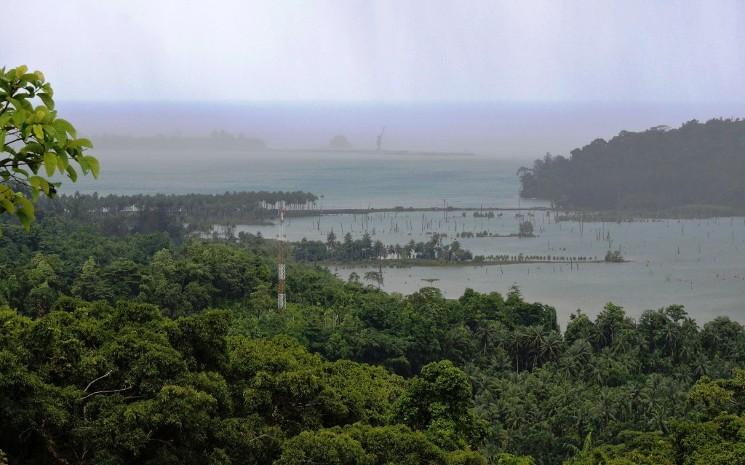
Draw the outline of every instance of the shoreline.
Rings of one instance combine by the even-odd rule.
[[[552,215],[555,222],[613,223],[652,221],[733,218],[745,217],[745,212],[737,211],[711,210],[691,211],[669,210],[654,212],[630,211],[589,211],[557,209],[545,206],[517,207],[406,207],[396,206],[394,207],[364,208],[323,208],[311,210],[287,210],[285,215],[295,217],[303,217],[345,215],[357,215],[383,213],[450,212],[454,213],[461,212],[544,212]]]

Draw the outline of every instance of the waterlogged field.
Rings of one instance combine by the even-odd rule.
[[[366,233],[386,244],[402,244],[412,241],[427,241],[433,233],[447,234],[446,242],[457,240],[476,255],[510,255],[602,258],[608,250],[620,250],[628,263],[584,263],[577,265],[552,263],[476,266],[383,267],[384,290],[408,294],[426,286],[439,287],[447,297],[458,297],[467,287],[486,292],[494,290],[503,292],[516,283],[528,299],[549,303],[556,306],[561,321],[566,322],[570,313],[578,309],[594,315],[609,301],[625,307],[631,315],[639,315],[643,310],[673,304],[682,304],[698,321],[707,321],[719,315],[727,315],[736,320],[745,321],[745,218],[731,218],[684,220],[648,220],[614,223],[555,222],[551,213],[525,210],[496,212],[493,218],[474,216],[474,212],[405,212],[290,218],[287,224],[288,239],[294,242],[303,238],[324,241],[331,230],[340,238],[349,231],[356,239]],[[503,237],[460,237],[464,232],[506,235],[517,232],[519,221],[533,221],[537,238]],[[262,234],[266,237],[277,236],[276,226],[239,226],[236,230]],[[373,267],[350,267],[334,266],[330,269],[345,280],[353,271],[362,276]]]

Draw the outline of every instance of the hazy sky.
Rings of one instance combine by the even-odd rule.
[[[693,1],[590,1],[402,0],[378,1],[114,0],[36,0],[31,11],[23,2],[11,1],[2,10],[14,21],[3,21],[0,31],[0,65],[25,64],[44,71],[62,100],[154,100],[290,101],[299,100],[366,101],[599,101],[706,102],[745,101],[745,1]]]

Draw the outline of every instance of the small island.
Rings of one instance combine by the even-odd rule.
[[[342,135],[336,135],[331,138],[329,142],[328,147],[333,150],[347,150],[353,148],[353,146],[346,136]]]

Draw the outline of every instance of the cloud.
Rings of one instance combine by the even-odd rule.
[[[541,1],[349,0],[285,1],[96,0],[36,1],[33,16],[26,21],[5,22],[0,32],[0,63],[10,66],[23,63],[46,72],[61,98],[77,100],[372,101],[742,101],[745,85],[745,58],[740,45],[745,42],[745,4],[737,1]]]

